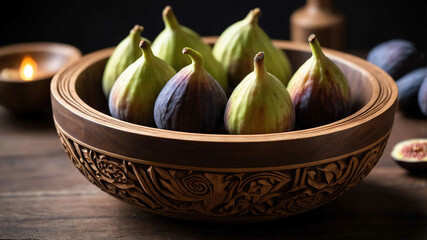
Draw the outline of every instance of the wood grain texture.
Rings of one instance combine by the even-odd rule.
[[[104,191],[118,198],[147,210],[161,215],[179,218],[208,221],[227,222],[246,222],[270,220],[298,214],[314,209],[333,200],[355,185],[366,176],[377,162],[382,154],[388,139],[388,135],[363,151],[344,157],[321,163],[315,162],[311,165],[295,166],[288,166],[283,169],[278,168],[266,169],[261,168],[251,169],[236,169],[232,172],[226,169],[193,169],[189,167],[181,169],[176,169],[171,166],[163,167],[149,164],[140,164],[132,160],[118,159],[96,151],[89,146],[85,146],[72,139],[56,125],[62,143],[67,154],[72,162],[89,181]]]
[[[370,175],[357,186],[332,203],[301,215],[269,222],[248,224],[217,224],[175,220],[151,214],[109,196],[88,182],[69,161],[63,151],[50,117],[17,118],[9,114],[4,108],[0,109],[0,239],[284,239],[386,239],[390,240],[410,239],[423,240],[427,234],[427,176],[412,176],[395,164],[390,157],[390,151],[394,144],[404,139],[427,136],[427,120],[410,118],[397,113],[393,130],[384,154]]]

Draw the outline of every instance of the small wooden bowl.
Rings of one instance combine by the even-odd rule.
[[[74,164],[88,180],[109,194],[154,213],[177,218],[223,222],[262,221],[280,218],[306,212],[331,201],[355,185],[370,172],[382,154],[392,127],[396,108],[397,88],[393,80],[379,68],[359,58],[337,51],[325,50],[326,54],[341,68],[349,80],[353,96],[353,114],[333,123],[310,129],[274,134],[240,135],[198,134],[157,129],[128,123],[109,116],[105,99],[101,89],[101,80],[106,61],[114,49],[105,49],[88,55],[64,69],[54,77],[51,87],[53,113],[58,133],[68,156]],[[286,52],[295,70],[312,54],[307,44],[275,41],[275,45]],[[214,43],[216,38],[204,38],[209,43]]]
[[[36,42],[32,43],[26,43],[9,45],[0,47],[0,71],[5,68],[19,69],[21,62],[25,56],[29,56],[35,60],[38,65],[38,71],[45,73],[35,79],[27,81],[22,80],[4,79],[0,78],[0,104],[9,110],[16,113],[32,113],[39,112],[50,105],[50,95],[49,90],[51,79],[58,70],[70,62],[81,57],[81,52],[76,48],[72,46],[58,43],[42,42]]]

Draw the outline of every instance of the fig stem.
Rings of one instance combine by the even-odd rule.
[[[323,58],[326,56],[323,53],[321,46],[315,34],[311,34],[308,39],[309,44],[312,51],[312,53],[315,57],[316,58]]]
[[[188,54],[191,59],[195,69],[204,69],[204,60],[203,55],[193,49],[188,47],[185,47],[182,51],[183,54]]]
[[[173,11],[171,5],[170,7],[169,5],[165,7],[162,13],[163,20],[167,28],[175,29],[179,27],[180,25]]]
[[[256,8],[252,10],[248,13],[248,14],[246,18],[249,23],[249,24],[254,25],[254,24],[258,24],[258,20],[261,15],[261,11],[260,8]]]
[[[140,25],[136,25],[132,28],[131,33],[134,34],[140,34],[144,29],[144,27]]]
[[[152,51],[151,48],[151,43],[149,41],[143,40],[141,41],[140,42],[139,47],[140,47],[143,53],[143,57],[146,59],[150,58],[150,57],[154,56]]]
[[[138,43],[140,40],[141,33],[144,29],[143,27],[139,25],[135,25],[131,31],[130,32],[130,37],[134,42],[135,40],[135,44],[139,44]]]
[[[264,52],[259,52],[255,55],[254,60],[254,70],[257,76],[261,76],[266,74],[267,72],[264,62]]]

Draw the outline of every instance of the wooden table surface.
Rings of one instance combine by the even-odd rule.
[[[294,217],[269,222],[246,224],[220,224],[193,222],[171,219],[149,213],[114,198],[103,192],[86,180],[66,157],[58,138],[49,114],[39,117],[15,117],[0,107],[0,239],[131,239],[135,238],[150,239],[427,239],[427,176],[412,176],[394,163],[390,156],[390,151],[395,143],[408,138],[427,137],[427,119],[405,117],[400,113],[396,114],[395,123],[385,152],[376,167],[360,184],[333,202],[310,212]]]

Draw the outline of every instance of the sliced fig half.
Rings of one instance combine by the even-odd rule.
[[[391,153],[392,158],[401,166],[406,169],[412,171],[426,171],[427,174],[427,139],[410,139],[398,143],[394,147]]]

